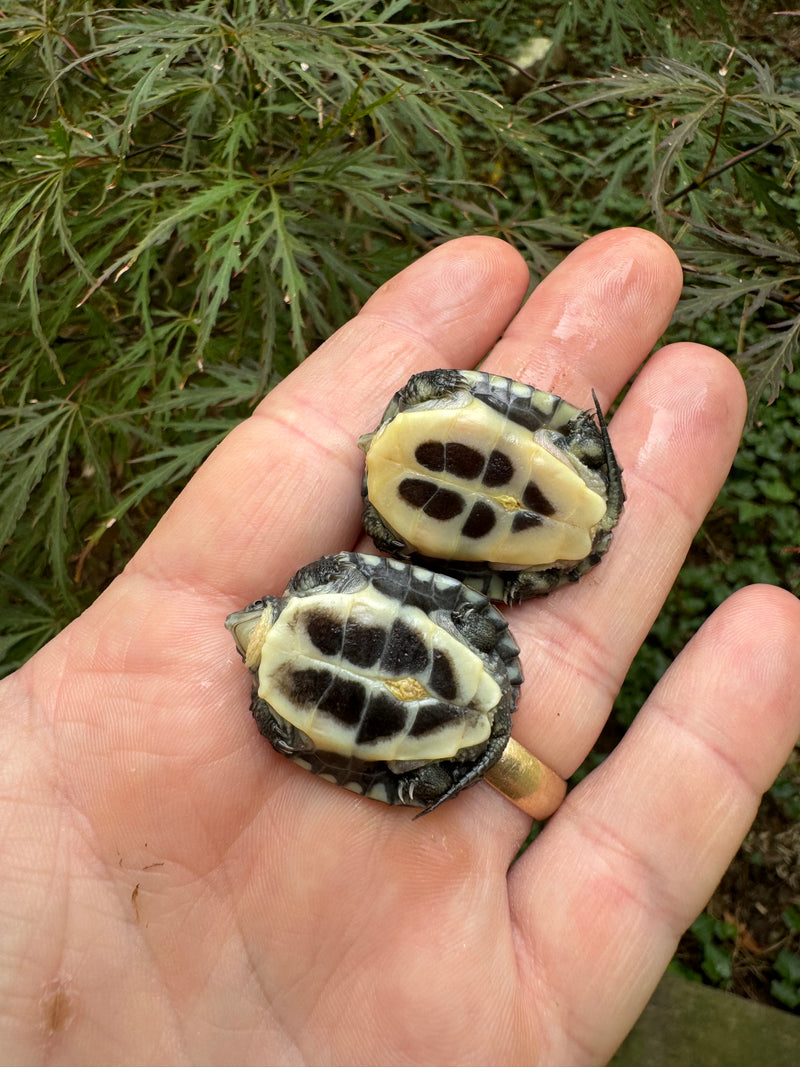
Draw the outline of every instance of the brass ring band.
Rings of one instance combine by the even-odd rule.
[[[484,780],[518,807],[537,820],[545,819],[555,812],[565,797],[567,785],[565,781],[511,737],[499,761],[485,773]]]

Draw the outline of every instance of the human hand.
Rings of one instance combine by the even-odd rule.
[[[415,371],[439,366],[472,367],[491,348],[484,369],[526,381],[589,407],[592,387],[606,406],[641,364],[667,324],[682,282],[677,260],[663,242],[643,231],[619,230],[588,240],[541,284],[519,311],[529,276],[511,246],[486,238],[465,238],[438,248],[382,287],[359,314],[275,390],[205,463],[131,564],[86,613],[2,685],[2,923],[0,1055],[7,1062],[580,1064],[606,1061],[640,1013],[684,930],[707,901],[800,730],[800,604],[771,586],[743,589],[717,610],[662,679],[616,751],[572,792],[538,838],[509,872],[530,820],[482,783],[423,818],[358,797],[299,770],[261,739],[248,712],[249,678],[223,625],[228,612],[265,593],[280,593],[295,569],[323,554],[360,546],[360,434],[374,427],[390,396]],[[648,359],[610,424],[629,499],[607,556],[579,583],[507,611],[526,676],[513,735],[566,778],[582,763],[732,461],[745,413],[742,384],[732,363],[708,348],[681,342]]]

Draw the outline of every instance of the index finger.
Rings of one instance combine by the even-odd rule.
[[[195,584],[244,602],[271,589],[278,592],[297,567],[326,553],[352,548],[360,531],[360,483],[363,458],[357,447],[358,435],[372,428],[392,394],[416,371],[430,367],[472,367],[501,334],[525,295],[529,279],[524,261],[510,245],[493,238],[472,237],[455,240],[432,251],[381,287],[357,316],[338,331],[267,396],[251,417],[237,427],[205,462],[136,557],[130,569],[146,573],[166,583]]]

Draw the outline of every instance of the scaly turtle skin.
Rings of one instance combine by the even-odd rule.
[[[291,579],[283,597],[266,596],[225,620],[246,665],[255,674],[251,707],[259,729],[277,751],[332,782],[387,803],[422,807],[429,811],[478,780],[499,759],[508,740],[521,677],[517,647],[502,616],[484,596],[449,577],[390,559],[342,552],[306,565]]]
[[[362,489],[364,528],[382,550],[449,573],[492,598],[510,603],[545,594],[565,582],[576,580],[598,562],[608,547],[625,499],[620,469],[613,452],[603,416],[595,397],[596,415],[573,406],[557,396],[511,380],[477,371],[437,370],[417,374],[393,397],[376,430],[358,440],[367,457]]]

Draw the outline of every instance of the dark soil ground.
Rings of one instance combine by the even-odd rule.
[[[785,918],[794,914],[796,920],[800,906],[800,824],[793,808],[800,793],[800,747],[796,747],[774,790],[765,795],[752,828],[707,907],[708,914],[735,927],[735,935],[719,946],[730,953],[731,975],[726,987],[738,995],[800,1013],[800,1003],[793,1008],[773,995],[773,983],[783,977],[773,967],[782,950],[800,955],[800,930]],[[691,931],[682,938],[677,958],[695,973],[703,975],[704,947]]]
[[[681,940],[675,959],[676,968],[687,977],[800,1016],[800,747],[799,743],[774,786],[764,795],[754,823],[705,910],[705,916],[720,923],[710,934],[712,923],[701,918],[697,928],[689,929]],[[603,731],[583,772],[613,749],[625,733],[624,729],[612,716]],[[792,974],[788,981],[782,970],[788,962]]]

